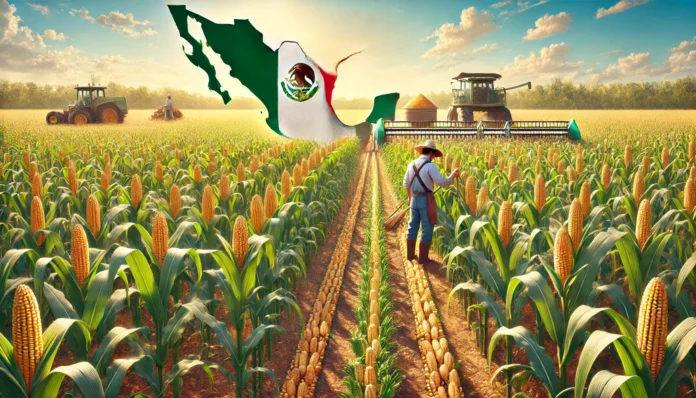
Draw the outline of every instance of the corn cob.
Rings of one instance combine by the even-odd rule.
[[[537,174],[535,181],[534,196],[535,200],[535,204],[540,213],[544,206],[546,202],[546,188],[544,178],[542,174]]]
[[[686,183],[684,190],[684,206],[688,215],[691,216],[693,215],[693,210],[696,205],[696,180],[689,178]]]
[[[214,151],[211,149],[209,149],[208,154],[208,162],[215,162]]]
[[[694,157],[696,154],[696,137],[694,137],[690,142],[688,152],[690,161],[694,159]],[[26,159],[25,162],[26,164]]]
[[[287,200],[291,192],[292,187],[291,184],[291,178],[290,174],[287,169],[285,169],[282,175],[281,180],[281,196],[285,199]]]
[[[131,199],[134,209],[138,209],[139,206],[142,199],[142,184],[140,179],[138,175],[134,175],[131,181],[130,191],[131,193]]]
[[[664,360],[666,340],[668,331],[668,299],[665,284],[658,276],[650,280],[646,287],[642,297],[637,328],[637,338],[638,348],[644,356],[654,380],[656,379],[661,369]]]
[[[642,170],[644,175],[646,175],[650,168],[650,160],[648,156],[649,155],[644,155],[642,161]]]
[[[578,174],[581,174],[584,170],[584,159],[582,151],[581,151],[577,154],[576,161],[576,166],[575,168]]]
[[[626,167],[627,169],[631,163],[632,159],[631,147],[628,145],[626,145],[624,153],[624,163]]]
[[[31,231],[34,235],[36,232],[45,228],[45,224],[44,213],[43,205],[41,199],[37,196],[33,196],[31,203],[31,212],[30,216],[31,220]],[[40,247],[44,241],[44,236],[42,232],[37,238],[37,243]]]
[[[468,177],[466,181],[465,188],[466,203],[470,213],[473,215],[476,214],[477,210],[476,187],[476,180],[472,177]]]
[[[498,221],[498,232],[504,247],[507,248],[510,242],[512,234],[512,207],[510,201],[504,201],[500,209]]]
[[[690,168],[690,171],[689,178],[696,180],[696,166],[694,166]]]
[[[633,195],[635,202],[639,202],[644,193],[645,189],[645,185],[644,176],[642,170],[638,170],[634,176],[633,189]]]
[[[88,275],[90,270],[88,241],[84,230],[82,226],[78,224],[75,224],[72,229],[71,244],[71,263],[79,285],[82,286]]]
[[[556,235],[554,246],[554,268],[562,283],[565,284],[565,282],[572,272],[573,268],[573,253],[570,236],[565,228],[561,228]]]
[[[90,230],[95,237],[98,235],[101,229],[101,207],[95,195],[89,195],[87,202],[87,211],[86,209],[87,224]]]
[[[509,165],[508,170],[508,177],[509,181],[511,184],[518,180],[519,180],[519,172],[517,168],[517,165],[513,162],[512,161]]]
[[[602,168],[601,176],[602,184],[603,187],[605,191],[607,190],[611,182],[611,170],[608,164],[605,163]]]
[[[564,174],[565,172],[565,159],[564,161],[563,159],[559,161],[558,164],[557,170],[559,174]]]
[[[210,185],[206,185],[203,191],[201,206],[201,213],[203,218],[205,222],[209,224],[213,219],[215,215],[215,209],[214,196]]]
[[[39,173],[35,173],[33,178],[32,181],[32,196],[36,196],[41,197],[43,196],[43,188],[41,176]]]
[[[175,220],[176,219],[181,209],[181,201],[180,190],[178,186],[175,184],[170,187],[169,202],[169,210]]]
[[[263,227],[264,219],[264,213],[262,200],[259,194],[255,194],[252,198],[250,206],[251,223],[257,233],[259,233]]]
[[[202,174],[199,165],[194,165],[193,170],[193,176],[194,182],[199,183],[202,179]]]
[[[220,198],[222,201],[226,201],[229,197],[230,193],[230,181],[228,175],[225,173],[223,173],[220,179],[219,186],[219,194]]]
[[[67,170],[68,172],[68,184],[70,189],[74,196],[77,194],[78,186],[76,171],[73,163],[71,162],[68,166]]]
[[[233,231],[232,241],[233,251],[239,268],[241,269],[244,263],[245,258],[248,248],[248,234],[247,223],[246,219],[242,216],[238,216],[235,220]]]
[[[42,334],[42,326],[39,306],[36,298],[32,290],[25,285],[20,285],[15,292],[12,312],[13,350],[14,358],[27,388],[27,392],[31,392],[32,382],[37,366],[43,354],[44,350]]]
[[[159,160],[156,162],[155,169],[155,176],[157,180],[161,182],[163,179],[163,169],[162,164]]]
[[[484,182],[481,187],[478,194],[477,201],[477,205],[476,206],[479,212],[488,202],[488,189],[486,184]]]
[[[302,171],[300,166],[296,164],[293,169],[293,183],[295,187],[300,186],[301,186],[302,182]]]
[[[652,209],[650,203],[648,199],[643,199],[640,204],[638,211],[637,221],[636,226],[636,235],[641,251],[644,251],[646,242],[651,234],[652,226]]]
[[[580,203],[578,199],[574,199],[570,205],[569,218],[569,233],[574,246],[574,250],[577,251],[581,242],[583,226],[583,219],[582,208]]]
[[[31,162],[29,165],[28,177],[30,182],[33,181],[35,175],[38,174],[38,167],[36,163],[35,162]]]
[[[302,175],[305,179],[308,176],[309,172],[309,161],[308,163],[307,159],[303,159],[301,163],[301,167]]]
[[[207,171],[209,176],[214,174],[217,169],[216,162],[214,161],[212,161],[208,163]]]
[[[275,211],[277,207],[277,200],[275,187],[270,183],[268,183],[265,191],[264,202],[264,212],[265,218],[272,218]]]
[[[582,207],[583,217],[587,217],[590,213],[590,210],[592,206],[591,199],[590,186],[589,181],[585,181],[581,187],[579,198]]]
[[[253,175],[259,168],[259,161],[258,156],[255,155],[251,157],[249,168],[251,174]]]
[[[488,168],[491,169],[495,168],[496,162],[496,157],[494,154],[490,154],[488,158]]]
[[[237,177],[237,182],[240,182],[245,180],[245,170],[244,166],[240,161],[237,166],[237,173],[236,171]]]
[[[167,221],[164,214],[159,211],[153,219],[152,230],[152,249],[157,262],[160,267],[162,266],[168,250],[168,246],[169,234]]]

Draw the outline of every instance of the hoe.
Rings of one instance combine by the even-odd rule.
[[[494,88],[494,81],[502,77],[497,73],[460,73],[452,81],[452,100],[446,121],[406,121],[378,120],[373,129],[374,142],[380,145],[392,137],[404,137],[420,139],[427,137],[447,137],[451,138],[472,137],[565,137],[574,140],[581,140],[580,130],[574,120],[566,121],[513,121],[509,110],[506,106],[506,91],[524,87],[531,89],[531,81],[508,88]],[[474,112],[485,112],[487,120],[474,121]]]

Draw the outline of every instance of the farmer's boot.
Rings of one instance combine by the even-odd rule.
[[[407,260],[410,261],[416,259],[415,251],[416,241],[417,240],[407,240]]]
[[[421,242],[419,245],[419,253],[418,262],[421,264],[426,264],[426,262],[430,261],[429,256],[429,252],[431,244],[432,243],[427,243]]]

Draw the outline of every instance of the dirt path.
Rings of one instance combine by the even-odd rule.
[[[344,391],[343,379],[345,375],[344,368],[350,360],[355,357],[350,344],[351,332],[356,328],[355,309],[359,303],[360,285],[362,279],[363,251],[368,232],[367,220],[369,211],[369,200],[372,187],[369,186],[371,179],[366,177],[365,183],[366,187],[362,197],[358,219],[351,243],[351,247],[343,279],[343,283],[332,326],[330,342],[327,346],[322,369],[315,388],[315,397],[335,397],[339,395],[338,391]]]
[[[463,375],[462,386],[467,397],[484,397],[488,398],[505,396],[503,392],[490,385],[490,377],[487,361],[480,353],[475,341],[475,335],[466,323],[466,316],[463,312],[462,306],[457,303],[453,302],[448,313],[447,308],[447,299],[452,286],[441,269],[442,263],[431,253],[431,257],[434,261],[424,267],[428,274],[428,278],[434,295],[434,300],[442,316],[442,327],[447,337],[450,348],[455,358],[461,361],[459,371]],[[420,389],[424,391],[425,378],[418,352],[413,323],[413,315],[408,303],[409,297],[403,269],[394,274],[402,277],[403,287],[394,288],[394,294],[403,294],[408,317],[404,319],[405,325],[411,328],[413,346],[417,353],[411,364],[416,366],[419,373],[417,379],[404,373],[406,383],[409,378],[421,385]],[[380,179],[383,192],[382,199],[385,212],[389,216],[394,210],[397,202],[382,160],[378,156],[380,167]],[[387,238],[390,243],[390,259],[392,251],[395,258],[400,256],[398,238],[404,229],[400,228],[394,231],[387,231]],[[493,369],[497,368],[497,364],[493,363]],[[396,306],[398,298],[394,298]],[[409,361],[405,356],[404,361]],[[404,369],[400,363],[400,368]]]

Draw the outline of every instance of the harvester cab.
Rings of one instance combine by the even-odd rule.
[[[458,76],[454,77],[451,83],[452,87],[452,102],[448,112],[448,121],[455,121],[474,122],[474,112],[484,112],[486,116],[485,120],[512,120],[511,114],[509,110],[506,106],[506,92],[512,90],[523,87],[531,88],[531,82],[523,83],[512,87],[504,88],[496,88],[494,82],[502,77],[495,73],[468,73],[462,72]]]
[[[69,102],[62,112],[53,111],[48,113],[45,120],[49,124],[57,124],[66,123],[80,125],[95,123],[105,123],[110,124],[123,123],[124,119],[128,112],[126,100],[124,97],[106,97],[106,91],[107,87],[99,86],[81,86],[75,85],[76,97],[74,102]]]

